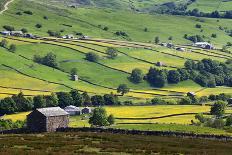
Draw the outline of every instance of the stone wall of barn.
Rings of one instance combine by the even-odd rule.
[[[56,116],[48,117],[47,120],[47,132],[53,132],[57,130],[55,129],[62,128],[67,128],[69,123],[69,116],[67,115],[65,116]]]
[[[27,128],[32,131],[37,132],[46,132],[46,117],[40,113],[36,111],[35,111],[31,113],[27,116]]]

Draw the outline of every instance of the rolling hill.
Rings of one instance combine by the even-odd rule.
[[[159,61],[164,62],[167,66],[162,68],[169,70],[179,68],[184,68],[184,64],[186,60],[192,60],[196,61],[207,58],[224,62],[232,57],[231,53],[223,53],[219,50],[215,50],[210,52],[202,49],[185,46],[192,43],[183,37],[185,34],[192,35],[198,34],[204,36],[205,40],[213,43],[218,48],[222,48],[222,46],[231,41],[231,37],[223,30],[219,29],[220,25],[228,29],[232,29],[232,20],[224,19],[216,20],[218,19],[164,15],[157,14],[153,15],[142,13],[136,13],[122,8],[121,6],[127,7],[127,1],[98,1],[69,1],[65,5],[56,1],[51,2],[47,1],[16,0],[9,5],[9,9],[0,17],[0,27],[6,25],[13,26],[17,30],[24,28],[30,33],[35,34],[41,37],[40,39],[30,39],[10,37],[6,38],[10,44],[14,44],[18,47],[15,53],[10,53],[5,48],[0,48],[0,54],[1,74],[0,76],[5,79],[0,82],[2,96],[16,93],[23,89],[26,95],[40,94],[61,91],[65,91],[74,88],[94,94],[103,94],[112,92],[116,93],[116,89],[119,84],[125,83],[131,88],[131,92],[124,97],[123,100],[131,99],[139,101],[143,101],[158,96],[168,98],[184,96],[188,91],[194,91],[198,92],[200,96],[212,94],[212,90],[217,94],[222,92],[231,93],[230,89],[226,87],[210,88],[204,89],[200,86],[192,81],[186,81],[159,89],[152,87],[145,81],[139,84],[132,83],[127,79],[134,68],[140,68],[144,74]],[[56,53],[60,66],[60,69],[53,69],[49,67],[35,63],[33,60],[34,55],[45,55],[50,52]],[[49,30],[60,33],[61,35],[82,33],[91,37],[91,40],[70,40],[51,38],[47,39]],[[193,52],[177,52],[176,50],[152,44],[156,35],[163,42],[171,42],[181,47],[183,46]],[[160,5],[171,1],[133,1],[135,5],[144,8],[153,4]],[[107,58],[106,49],[113,46],[119,50],[119,54],[117,58],[112,60]],[[85,53],[92,52],[96,53],[101,57],[98,63],[89,62],[85,58]],[[78,83],[70,80],[69,72],[73,68],[77,68],[80,79]],[[126,32],[127,36],[119,36],[114,33],[120,31]],[[196,23],[201,24],[201,29],[195,27]],[[71,4],[78,4],[77,8],[70,7]],[[216,38],[210,37],[214,33],[218,34]],[[40,24],[42,28],[37,28],[35,24]],[[24,11],[31,11],[33,14],[28,14]],[[113,7],[104,6],[105,3]],[[117,5],[120,9],[114,10]],[[183,1],[175,1],[175,3],[180,3]],[[108,26],[108,30],[103,29]],[[30,80],[30,85],[26,84]],[[146,33],[143,29],[147,28]],[[14,81],[23,81],[21,83]],[[172,40],[168,39],[172,36]]]

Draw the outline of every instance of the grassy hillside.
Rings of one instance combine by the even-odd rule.
[[[232,1],[230,0],[196,0],[196,2],[195,2],[189,6],[189,9],[192,9],[196,8],[203,12],[212,12],[216,10],[221,11],[219,12],[224,12],[230,10],[231,10],[232,6]]]
[[[66,34],[80,32],[92,37],[106,38],[125,39],[120,37],[113,34],[117,31],[123,31],[127,33],[129,37],[125,38],[126,39],[131,40],[147,42],[153,41],[155,36],[159,36],[162,41],[168,41],[168,37],[173,36],[173,42],[183,44],[190,43],[189,41],[183,38],[184,34],[194,35],[196,34],[205,35],[205,41],[211,40],[210,41],[220,47],[230,41],[232,39],[223,31],[219,30],[219,26],[228,27],[226,28],[231,29],[232,21],[221,19],[218,21],[215,19],[210,19],[202,18],[202,24],[197,17],[186,17],[162,15],[157,15],[139,14],[126,11],[105,9],[89,8],[81,8],[75,9],[62,6],[58,7],[49,5],[41,4],[34,2],[27,3],[27,0],[15,0],[15,2],[10,5],[10,9],[1,16],[0,22],[0,26],[7,25],[14,25],[16,29],[27,28],[29,32],[43,36],[48,35],[47,30],[61,31],[59,30],[65,31],[60,34]],[[16,15],[16,12],[22,12],[28,10],[33,11],[33,15],[29,15],[22,13],[22,15]],[[195,28],[196,23],[200,23],[202,26],[203,32],[199,29]],[[216,33],[218,37],[216,38],[211,38],[211,33]],[[43,27],[39,29],[34,26],[39,23]],[[110,29],[107,32],[101,29],[106,26]],[[148,27],[148,32],[144,32],[144,27]],[[48,20],[43,19],[44,15],[48,17]]]

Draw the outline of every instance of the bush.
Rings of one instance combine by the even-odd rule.
[[[40,24],[36,24],[35,27],[37,28],[41,28],[43,26]]]
[[[165,105],[166,104],[165,100],[164,100],[160,98],[154,98],[151,100],[151,104],[156,105]]]
[[[203,27],[199,24],[196,24],[195,26],[196,28],[200,28]]]
[[[227,117],[226,122],[226,126],[232,126],[232,115],[231,115]]]
[[[33,15],[33,12],[29,10],[22,12],[29,15]]]
[[[23,33],[27,33],[28,31],[26,28],[22,28],[21,30]]]
[[[143,75],[142,70],[135,68],[137,69],[133,69],[130,77],[129,78],[132,82],[137,83],[138,83],[142,82],[143,78]]]
[[[16,45],[15,44],[11,44],[9,48],[9,51],[14,53],[16,50]]]
[[[4,24],[3,28],[8,31],[14,31],[15,29],[13,26],[5,25]]]
[[[99,57],[96,53],[92,52],[90,52],[86,54],[86,60],[93,62],[98,62],[99,61]]]
[[[182,98],[179,102],[179,104],[184,105],[188,105],[192,104],[192,100],[188,97],[186,97]]]
[[[108,47],[106,51],[107,55],[108,53],[109,58],[113,59],[117,57],[118,53],[118,50],[117,49],[112,47]]]
[[[213,116],[214,115],[218,117],[222,116],[225,112],[226,104],[224,101],[216,101],[212,107],[211,108],[210,112]]]

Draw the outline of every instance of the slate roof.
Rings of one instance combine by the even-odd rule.
[[[51,107],[49,108],[45,108],[35,109],[38,111],[43,114],[43,115],[47,117],[58,116],[62,116],[69,115],[69,113],[68,113],[59,107]]]
[[[66,111],[80,111],[80,108],[72,105],[68,106],[63,109]]]

